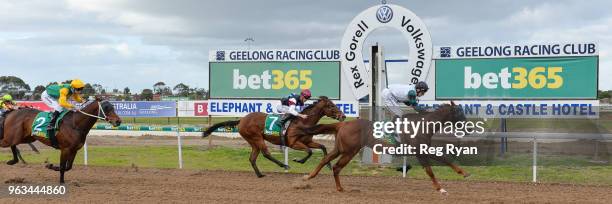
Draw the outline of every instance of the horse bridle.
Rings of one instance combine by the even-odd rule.
[[[95,118],[102,120],[107,121],[107,117],[106,114],[102,108],[100,101],[96,101],[97,104],[98,102],[98,113],[97,115],[93,115],[82,111],[82,110],[79,109],[78,112],[87,116]],[[102,117],[100,117],[100,113],[102,113]]]

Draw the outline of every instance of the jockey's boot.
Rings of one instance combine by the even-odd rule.
[[[60,113],[59,111],[55,111],[52,113],[52,117],[47,127],[47,132],[49,136],[49,138],[53,138],[50,136],[55,136],[55,124],[57,120],[58,116],[59,118]]]
[[[286,135],[286,131],[287,127],[285,127],[285,125],[291,118],[289,114],[284,114],[282,120],[281,118],[280,125],[281,129],[280,134],[281,145],[284,146],[286,146],[286,140],[285,142]]]

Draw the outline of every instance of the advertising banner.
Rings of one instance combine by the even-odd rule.
[[[19,101],[17,102],[16,102],[18,106],[25,107],[31,107],[35,109],[37,109],[43,111],[49,111],[53,110],[41,101]]]
[[[262,99],[281,98],[293,92],[298,93],[303,89],[310,89],[314,97],[319,96],[326,96],[332,99],[340,99],[340,63],[336,61],[322,62],[292,62],[234,62],[210,63],[210,98],[258,98]]]
[[[176,117],[177,114],[176,109],[176,102],[172,101],[114,101],[110,103],[112,103],[114,107],[117,114],[121,117]]]
[[[596,99],[598,82],[598,56],[587,56],[585,57],[558,57],[536,58],[514,58],[468,59],[436,60],[435,92],[437,100],[456,99],[563,99]]]
[[[454,101],[456,105],[460,105],[467,118],[585,118],[594,119],[599,117],[600,108],[598,100],[511,100],[482,101],[463,100],[461,101]],[[449,101],[422,101],[418,104],[423,108],[437,108],[442,104],[449,104]]]
[[[277,106],[281,104],[279,100],[216,100],[214,99],[209,101],[208,106],[208,114],[215,116],[244,116],[248,114],[253,112],[274,113],[278,113],[276,110]],[[344,112],[347,117],[359,117],[359,102],[339,101],[333,101],[340,110]],[[311,100],[306,103],[308,105],[316,101]]]
[[[208,101],[179,101],[178,104],[178,117],[204,117],[209,115],[208,112]]]

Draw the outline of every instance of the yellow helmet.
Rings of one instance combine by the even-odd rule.
[[[78,79],[73,79],[75,80],[72,80],[70,85],[72,86],[70,87],[77,89],[84,88],[85,85],[84,82]]]

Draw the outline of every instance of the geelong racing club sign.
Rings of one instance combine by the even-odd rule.
[[[368,87],[370,83],[370,75],[367,71],[362,54],[363,44],[369,34],[376,29],[383,27],[391,27],[400,31],[408,41],[410,50],[408,62],[410,71],[409,81],[413,84],[419,81],[424,81],[430,67],[432,56],[432,41],[428,30],[422,20],[411,11],[398,5],[388,4],[384,4],[368,8],[353,19],[347,28],[343,36],[341,43],[341,55],[342,69],[346,77],[349,81],[354,94],[356,98],[361,98],[369,94]]]

